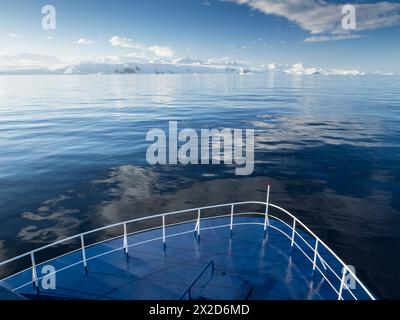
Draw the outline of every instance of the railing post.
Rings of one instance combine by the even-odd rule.
[[[126,223],[123,224],[124,230],[124,236],[123,245],[125,254],[128,256],[128,243],[127,232],[127,228]]]
[[[80,236],[81,240],[81,244],[82,256],[84,267],[85,272],[87,272],[87,264],[86,257],[85,246],[84,239],[83,235]]]
[[[39,290],[39,286],[37,274],[36,265],[35,261],[34,254],[35,253],[31,252],[31,256],[32,270],[32,282],[35,287],[38,292]]]
[[[342,274],[341,283],[338,295],[338,300],[342,300],[342,296],[345,279],[346,273],[346,266],[344,266],[343,269]]]
[[[232,236],[233,226],[234,210],[234,204],[231,205],[231,209],[230,224],[230,236]]]
[[[293,252],[293,248],[295,236],[296,220],[297,219],[293,219],[292,235],[291,242],[291,249]]]
[[[198,213],[197,226],[197,237],[199,241],[200,239],[200,225],[201,213],[201,209],[198,209]]]
[[[318,250],[319,239],[316,239],[316,241],[314,251],[313,267],[313,274],[314,274],[316,267],[316,265]]]
[[[266,203],[265,212],[264,229],[264,237],[266,236],[266,232],[267,228],[269,225],[269,216],[268,218],[269,205],[270,187],[269,182],[267,188]]]
[[[166,249],[166,237],[165,222],[165,215],[163,215],[162,218],[162,232],[163,242],[164,252]]]

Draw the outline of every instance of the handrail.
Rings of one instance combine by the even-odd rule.
[[[157,214],[155,215],[138,218],[125,221],[119,222],[105,226],[95,229],[80,233],[76,235],[69,237],[53,242],[41,247],[22,254],[6,261],[0,262],[0,267],[3,265],[30,255],[31,253],[35,253],[43,250],[57,245],[72,240],[97,232],[104,230],[121,226],[126,223],[127,224],[135,222],[147,220],[157,218],[164,216],[168,216],[195,211],[219,208],[224,207],[235,205],[252,204],[256,204],[265,205],[265,202],[255,201],[244,201],[242,202],[236,202],[196,208],[192,209],[188,209]]]
[[[6,261],[0,263],[0,267],[3,265],[22,258],[28,256],[32,253],[35,253],[59,244],[87,235],[107,229],[113,228],[125,224],[129,224],[135,222],[142,221],[164,216],[177,215],[175,214],[187,213],[193,211],[199,211],[216,208],[219,208],[227,206],[247,204],[256,204],[265,205],[265,202],[251,201],[244,201],[246,202],[241,202],[222,204],[217,205],[200,207],[191,209],[188,209],[159,214],[138,218],[116,223],[87,231],[79,234],[62,239],[38,248],[10,259]]]
[[[125,221],[116,223],[91,230],[69,237],[65,238],[17,256],[5,261],[0,262],[0,267],[12,262],[30,256],[32,263],[31,267],[19,272],[32,269],[33,279],[32,283],[37,287],[36,267],[34,258],[35,253],[60,244],[76,239],[80,239],[81,245],[82,258],[85,270],[87,272],[87,262],[85,249],[92,245],[85,246],[84,237],[90,234],[111,228],[121,226],[125,227],[123,235],[112,238],[115,239],[123,237],[123,248],[127,255],[129,246],[126,230],[126,225],[132,223],[157,218],[162,218],[162,239],[165,250],[166,234],[166,227],[171,225],[165,225],[165,217],[173,215],[192,212],[197,218],[189,221],[196,221],[195,231],[199,238],[201,229],[199,221],[210,218],[201,218],[201,213],[203,210],[227,207],[231,207],[231,213],[214,217],[231,217],[229,226],[232,232],[234,216],[247,213],[234,213],[235,206],[242,205],[260,205],[265,206],[265,213],[255,212],[253,213],[265,216],[264,224],[264,232],[270,225],[269,218],[274,218],[284,223],[292,232],[291,237],[283,232],[291,241],[292,249],[294,244],[300,249],[295,240],[297,234],[310,248],[310,244],[301,237],[296,228],[300,226],[315,239],[315,248],[310,249],[314,252],[313,263],[313,270],[317,269],[326,279],[319,267],[316,264],[317,257],[323,260],[318,251],[318,246],[321,245],[342,265],[343,269],[339,277],[328,264],[330,269],[337,278],[341,279],[341,286],[338,297],[339,300],[343,299],[342,294],[343,288],[347,289],[355,299],[357,299],[345,283],[344,284],[345,275],[348,274],[361,286],[370,299],[375,300],[374,296],[348,266],[323,241],[301,221],[288,211],[277,205],[270,203],[268,197],[266,202],[254,201],[246,201],[222,204],[201,207],[170,212],[132,219]],[[268,213],[268,207],[277,209],[293,219],[293,227],[282,220]],[[157,229],[161,226],[159,226],[151,229]],[[302,249],[301,251],[309,258]],[[181,223],[189,222],[185,220]],[[338,291],[331,285],[336,292]],[[137,232],[144,232],[144,230]],[[78,250],[68,252],[73,252]]]
[[[346,271],[357,281],[372,300],[375,300],[375,298],[364,285],[350,268],[344,263],[342,259],[338,257],[338,255],[313,232],[303,223],[297,218],[292,214],[286,210],[278,206],[273,204],[268,204],[271,206],[287,214],[291,217],[298,223],[309,233],[316,239],[316,242],[322,244],[342,265],[344,269],[343,275],[344,274],[345,276]],[[317,255],[317,251],[315,250],[314,252],[316,256]]]
[[[191,300],[191,290],[194,285],[200,278],[204,273],[210,266],[211,264],[211,270],[214,271],[215,269],[215,265],[213,260],[211,260],[203,269],[191,283],[189,286],[179,298],[178,300],[182,300],[188,293],[188,299]]]

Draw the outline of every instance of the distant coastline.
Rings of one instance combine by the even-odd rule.
[[[253,66],[246,62],[224,59],[203,61],[189,58],[184,58],[172,60],[161,60],[132,62],[114,61],[110,58],[86,60],[70,63],[66,63],[55,57],[36,54],[23,53],[16,55],[0,55],[0,75],[7,75],[17,74],[30,75],[39,75],[84,74],[88,75],[93,74],[97,75],[104,74],[243,74],[257,74],[280,73],[295,75],[324,75],[357,76],[369,74],[390,76],[396,74],[391,72],[385,72],[377,71],[368,73],[357,70],[321,68],[306,66],[300,63],[282,65],[271,63],[265,65]]]

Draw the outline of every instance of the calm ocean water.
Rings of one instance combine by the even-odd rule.
[[[379,298],[400,298],[400,123],[400,77],[371,76],[353,77],[290,76],[269,74],[239,76],[211,75],[57,76],[0,76],[0,261],[57,239],[110,223],[138,216],[203,205],[245,200],[265,200],[265,178],[270,177],[272,184],[271,201],[290,210],[307,224],[348,263],[355,266],[357,273]],[[152,128],[167,128],[169,120],[179,120],[179,128],[254,128],[256,135],[255,172],[249,177],[234,176],[234,168],[227,166],[149,166],[146,161],[146,132]]]

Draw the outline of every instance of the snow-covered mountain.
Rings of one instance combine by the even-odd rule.
[[[99,63],[79,63],[51,70],[53,73],[74,74],[152,74],[221,74],[244,73],[247,69],[244,67],[231,67],[216,65],[207,65],[196,62],[191,64],[184,63],[151,62],[146,63],[129,63],[121,64]]]
[[[294,75],[350,75],[355,76],[364,75],[364,73],[357,70],[326,69],[314,67],[306,67],[300,63],[292,65],[280,65],[272,63],[266,65],[258,66],[251,65],[250,63],[231,60],[227,58],[202,60],[189,58],[190,57],[171,60],[156,60],[152,61],[140,60],[133,61],[130,56],[97,58],[68,62],[64,62],[56,57],[26,53],[15,55],[0,55],[0,74],[79,74],[83,75],[92,74],[240,74],[263,73],[282,73]],[[376,72],[373,74],[383,74],[388,75],[388,73],[382,73]]]
[[[251,72],[248,66],[235,61],[230,63],[226,60],[218,61],[204,61],[196,59],[185,58],[168,61],[159,60],[149,61],[140,60],[126,62],[126,60],[133,60],[126,57],[109,57],[102,59],[98,58],[72,62],[62,62],[59,58],[42,55],[28,54],[20,54],[18,55],[0,55],[0,74],[137,74],[218,74],[247,73]]]
[[[301,63],[297,63],[290,67],[283,70],[285,72],[290,74],[299,75],[311,75],[315,74],[330,75],[364,75],[364,73],[357,70],[350,70],[328,69],[324,69],[312,67],[304,67]]]

